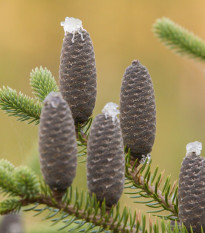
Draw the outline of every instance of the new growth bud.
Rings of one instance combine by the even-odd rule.
[[[76,173],[77,159],[77,146],[75,132],[74,122],[72,116],[71,111],[66,101],[62,97],[60,93],[51,92],[44,101],[44,106],[42,110],[40,118],[39,137],[39,147],[41,168],[45,181],[49,186],[54,193],[61,198],[66,189],[71,185]]]
[[[66,100],[69,105],[71,109],[75,124],[86,122],[92,114],[95,105],[96,97],[96,72],[95,57],[92,42],[89,33],[82,27],[82,23],[79,19],[69,18],[68,17],[60,24],[64,27],[65,35],[62,48],[60,60],[60,90],[64,99]]]
[[[109,207],[116,204],[121,196],[123,190],[124,182],[124,173],[125,165],[123,145],[121,131],[118,119],[116,115],[118,110],[116,109],[117,105],[112,103],[108,103],[103,110],[103,114],[99,114],[94,120],[92,125],[88,142],[87,170],[87,181],[88,187],[90,194],[95,193],[98,201],[102,202],[105,198],[106,204]]]
[[[179,179],[178,201],[179,211],[179,218],[180,222],[184,224],[190,233],[190,226],[192,226],[194,232],[199,233],[201,232],[201,225],[205,229],[205,188],[204,184],[205,180],[205,158],[201,157],[196,152],[196,148],[201,149],[202,145],[198,142],[196,142],[187,144],[187,148],[188,152],[182,163]],[[191,146],[195,146],[191,149],[190,148]]]
[[[135,59],[130,66],[126,70],[122,82],[120,100],[120,122],[122,130],[124,145],[130,148],[131,154],[134,158],[140,159],[147,156],[151,151],[154,143],[156,130],[156,110],[154,92],[152,81],[150,76],[146,67],[142,66],[140,62]]]

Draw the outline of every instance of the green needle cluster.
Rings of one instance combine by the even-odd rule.
[[[162,42],[164,44],[169,48],[179,54],[183,55],[187,55],[188,57],[197,58],[204,61],[205,59],[205,41],[200,38],[181,26],[175,23],[171,20],[167,18],[162,18],[157,20],[153,26],[153,30],[155,34]]]

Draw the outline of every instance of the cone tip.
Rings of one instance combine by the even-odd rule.
[[[137,66],[141,64],[140,63],[139,60],[133,60],[132,63],[133,66]]]
[[[45,104],[50,104],[53,108],[57,108],[58,105],[62,102],[63,98],[60,92],[53,92],[53,91],[49,93],[46,97],[43,102]]]

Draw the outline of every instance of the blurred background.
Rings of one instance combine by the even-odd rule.
[[[90,33],[94,46],[98,76],[98,89],[97,100],[94,115],[98,114],[106,103],[111,101],[119,103],[121,80],[126,67],[130,65],[133,59],[139,59],[149,70],[154,84],[157,107],[157,132],[156,139],[152,154],[153,166],[159,165],[160,170],[166,169],[165,175],[172,175],[172,181],[178,178],[181,163],[185,153],[185,147],[187,143],[198,140],[205,144],[205,111],[204,107],[205,93],[205,75],[203,63],[190,60],[176,55],[163,46],[154,35],[151,28],[157,18],[165,16],[182,25],[201,37],[205,39],[205,18],[204,14],[205,0],[191,1],[183,0],[179,1],[175,0],[162,1],[158,0],[83,0],[63,0],[59,1],[49,0],[20,0],[16,1],[8,0],[0,0],[0,86],[9,86],[28,95],[32,96],[31,90],[29,86],[29,75],[32,69],[40,66],[47,67],[53,74],[58,82],[59,59],[64,32],[60,24],[66,16],[80,18],[83,22],[84,28]],[[16,165],[25,164],[32,160],[34,156],[38,156],[37,141],[38,127],[17,122],[15,118],[8,117],[0,110],[0,157],[8,159]],[[74,184],[86,189],[85,163],[78,166],[78,174]],[[25,225],[27,231],[35,227],[39,219],[26,216]],[[121,205],[131,205],[132,200],[127,197],[123,196]],[[138,209],[144,206],[132,205],[132,209]],[[39,226],[46,224],[41,221]]]

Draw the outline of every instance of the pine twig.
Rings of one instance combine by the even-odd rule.
[[[119,232],[128,232],[134,233],[136,219],[132,217],[131,213],[125,207],[122,214],[120,213],[118,204],[115,210],[113,206],[108,212],[106,209],[106,205],[105,201],[101,203],[98,202],[96,196],[93,194],[92,196],[85,192],[78,192],[77,188],[73,193],[71,186],[67,191],[62,199],[56,200],[50,188],[44,182],[39,180],[39,178],[33,171],[28,168],[23,166],[15,167],[6,160],[0,160],[0,193],[9,195],[7,196],[9,197],[13,196],[0,202],[0,214],[6,214],[19,211],[23,207],[34,203],[38,205],[44,204],[47,207],[39,209],[40,214],[43,210],[51,208],[50,215],[54,208],[57,212],[62,213],[67,217],[71,215],[79,221],[83,220],[89,224],[102,227],[108,229]],[[53,214],[47,218],[52,218]],[[36,208],[27,209],[28,211]],[[61,216],[58,220],[62,220]]]
[[[141,202],[152,208],[155,208],[156,210],[150,212],[155,213],[162,212],[163,210],[167,210],[172,214],[168,216],[164,216],[158,215],[159,217],[163,217],[172,220],[177,220],[178,218],[178,211],[177,190],[176,183],[175,181],[172,187],[170,185],[170,181],[169,176],[166,180],[163,187],[162,192],[159,188],[160,185],[162,181],[163,177],[162,173],[158,176],[157,181],[153,184],[155,179],[157,175],[158,168],[156,168],[154,173],[155,174],[151,175],[150,168],[150,164],[147,165],[147,159],[145,162],[141,167],[139,167],[139,163],[137,163],[137,161],[130,160],[126,165],[126,177],[130,182],[131,180],[131,186],[128,185],[128,187],[133,187],[139,190],[138,195],[139,196],[133,196],[133,198],[143,197],[151,199],[150,201]],[[157,209],[161,207],[163,209],[157,210]],[[170,197],[171,195],[173,195],[171,200]],[[152,205],[151,202],[156,202]],[[128,192],[127,194],[132,194]],[[141,173],[144,172],[144,174]]]
[[[83,219],[87,222],[91,222],[96,226],[103,226],[104,229],[108,229],[117,232],[127,233],[129,230],[129,233],[134,233],[136,229],[131,230],[129,226],[126,226],[124,229],[123,223],[123,221],[121,225],[118,224],[118,220],[116,223],[113,217],[109,216],[109,213],[103,216],[100,214],[94,214],[96,213],[89,214],[89,211],[79,210],[76,206],[71,204],[67,205],[66,203],[60,202],[55,202],[50,198],[42,195],[40,197],[32,199],[22,199],[18,202],[20,202],[22,207],[25,206],[36,203],[45,205],[54,208],[61,210],[64,212],[70,214],[68,215],[73,215],[79,219]]]
[[[164,44],[169,48],[179,54],[184,55],[188,55],[189,57],[201,59],[201,60],[205,61],[205,41],[200,38],[174,22],[167,18],[161,18],[156,21],[153,26],[153,30],[155,34],[161,41]]]
[[[19,121],[27,121],[29,124],[32,123],[38,124],[39,122],[40,115],[41,109],[41,104],[33,99],[25,95],[20,92],[17,95],[17,91],[9,87],[3,87],[0,91],[0,109],[4,110],[9,116],[13,116],[17,117]]]
[[[49,93],[53,91],[54,92],[58,92],[59,90],[55,80],[50,71],[46,68],[43,69],[41,66],[40,68],[36,68],[33,70],[32,71],[30,75],[30,84],[33,91],[33,94],[42,102]]]

